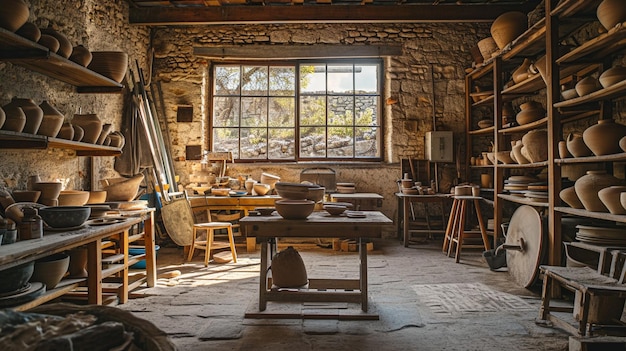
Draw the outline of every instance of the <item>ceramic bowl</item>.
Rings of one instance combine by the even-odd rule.
[[[275,203],[276,210],[280,216],[286,219],[306,219],[313,211],[315,206],[315,202],[310,200],[277,200]]]
[[[613,66],[602,73],[599,78],[599,81],[603,88],[607,88],[626,79],[626,67],[620,66]]]
[[[12,192],[12,196],[16,203],[17,202],[37,202],[41,194],[41,191],[31,190],[15,190]]]
[[[340,215],[346,211],[347,209],[347,207],[342,205],[336,205],[328,204],[323,206],[323,209],[327,211],[329,214],[334,215]]]
[[[89,204],[100,204],[106,201],[107,193],[106,191],[102,190],[98,191],[91,191],[90,190],[88,199],[86,203]]]
[[[144,178],[143,174],[138,174],[130,178],[113,178],[105,180],[107,185],[102,189],[108,192],[106,202],[113,201],[130,201],[134,199],[138,193],[139,187]]]
[[[82,206],[86,204],[89,199],[89,191],[69,190],[64,190],[60,192],[58,199],[58,206]]]
[[[575,87],[576,90],[579,96],[584,96],[592,93],[600,89],[601,87],[600,83],[599,82],[596,78],[590,76],[585,78],[584,78],[577,83]]]
[[[70,228],[80,226],[89,218],[92,209],[88,206],[51,206],[49,207],[43,207],[39,209],[39,214],[47,226],[54,228]]]
[[[258,207],[254,209],[255,211],[259,212],[260,215],[264,216],[268,216],[272,214],[276,209],[275,207]]]
[[[120,51],[92,51],[92,59],[87,68],[94,71],[119,83],[123,80],[126,74],[128,63],[128,54]]]
[[[56,287],[68,270],[70,258],[66,253],[57,253],[35,261],[33,273],[30,279],[31,282],[40,282],[45,284],[48,290]]]
[[[215,196],[229,196],[229,192],[232,190],[229,188],[215,188],[211,189],[211,194]]]
[[[279,196],[285,199],[300,200],[307,199],[310,188],[320,188],[316,185],[312,185],[297,183],[278,182],[275,184],[275,188]]]
[[[324,199],[325,191],[325,187],[310,187],[307,194],[306,199],[311,200],[316,202],[316,203],[321,201]]]
[[[271,190],[269,184],[257,183],[256,183],[253,185],[253,189],[256,194],[261,196],[265,195]]]
[[[477,124],[480,129],[481,127],[481,129],[490,127],[494,125],[493,120],[487,119],[483,119],[485,120],[480,120]]]
[[[41,191],[40,199],[57,199],[62,189],[62,182],[38,182],[33,185],[33,190]]]
[[[500,151],[494,154],[496,155],[497,160],[504,164],[512,164],[516,163],[511,157],[511,151]]]
[[[27,284],[33,273],[34,269],[34,260],[17,266],[0,271],[0,281],[4,282],[0,286],[0,294],[8,293],[16,291],[22,288]]]

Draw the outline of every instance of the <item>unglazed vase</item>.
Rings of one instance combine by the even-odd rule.
[[[20,98],[14,97],[8,105],[13,105],[21,108],[24,113],[26,117],[26,121],[22,130],[23,134],[24,133],[36,134],[42,122],[44,114],[42,109],[31,99],[25,98]]]
[[[626,135],[626,126],[615,122],[611,119],[606,119],[602,120],[599,120],[597,124],[586,129],[583,133],[583,141],[596,156],[606,155],[618,153],[622,151],[619,145],[620,140]]]
[[[11,103],[2,107],[3,111],[4,109],[6,119],[2,127],[3,130],[18,132],[22,132],[26,123],[26,116],[22,108],[16,105]]]
[[[515,161],[519,164],[526,164],[531,162],[523,155],[521,151],[523,147],[523,144],[521,140],[517,140],[515,144],[515,145],[512,146],[512,150],[511,152],[514,156]]]
[[[535,101],[529,101],[520,105],[521,110],[516,116],[516,120],[520,126],[522,125],[530,123],[545,117],[546,111],[540,103]]]
[[[29,9],[27,4],[22,0],[0,0],[0,27],[4,28],[12,32],[14,32],[27,22],[29,15]]]
[[[598,195],[599,191],[610,186],[623,185],[623,181],[609,174],[603,170],[591,170],[586,172],[586,174],[575,181],[575,190],[585,209],[594,212],[609,212],[608,209],[600,199]]]
[[[572,156],[568,149],[567,150],[567,145],[566,141],[559,141],[558,146],[559,157],[562,159],[567,158],[571,158]]]
[[[64,120],[64,115],[58,111],[55,107],[51,105],[45,100],[39,105],[43,112],[43,119],[37,134],[46,136],[51,137],[56,137],[58,134],[63,124]]]
[[[614,27],[618,24],[626,20],[626,3],[622,0],[604,0],[598,5],[597,10],[597,15],[598,19],[603,26],[608,30]]]
[[[576,193],[575,188],[574,186],[563,189],[563,190],[560,191],[559,196],[566,204],[573,208],[578,209],[583,209],[584,207],[582,203]]]
[[[571,153],[573,157],[584,157],[591,156],[593,153],[585,143],[582,136],[578,134],[570,133],[566,140],[567,149]]]
[[[522,138],[522,142],[523,146],[521,150],[523,156],[527,159],[532,163],[545,161],[548,159],[548,155],[547,140],[548,134],[546,130],[540,129],[542,130],[532,130],[525,134]]]
[[[507,12],[497,17],[492,24],[490,31],[493,38],[499,48],[503,49],[511,42],[528,29],[528,19],[526,13],[515,11]]]
[[[626,209],[622,205],[620,200],[620,196],[622,192],[626,192],[626,186],[610,186],[599,191],[598,195],[603,204],[605,205],[611,214],[626,214]]]
[[[84,131],[84,135],[82,139],[82,142],[94,144],[97,142],[101,132],[102,132],[103,123],[100,119],[96,114],[75,114],[72,120],[72,124],[76,126],[80,126]]]

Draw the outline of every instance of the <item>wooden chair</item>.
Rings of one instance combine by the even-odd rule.
[[[190,245],[188,257],[187,261],[191,261],[195,249],[205,250],[204,266],[208,266],[209,259],[212,250],[215,250],[229,247],[231,252],[233,262],[237,263],[237,257],[232,228],[232,224],[228,222],[206,222],[204,223],[193,223],[193,229],[192,244]],[[228,243],[225,242],[215,241],[215,231],[223,229],[227,230]],[[206,233],[204,237],[198,235],[203,232]]]

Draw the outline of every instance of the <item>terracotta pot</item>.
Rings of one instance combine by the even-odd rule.
[[[548,135],[546,130],[533,130],[523,135],[522,140],[523,146],[521,150],[522,155],[532,163],[546,161],[548,157],[547,139]]]
[[[272,281],[273,285],[282,288],[295,288],[304,286],[308,283],[308,279],[305,265],[298,251],[291,246],[277,253],[272,259],[271,263]]]
[[[58,206],[82,206],[86,204],[88,200],[90,195],[88,191],[72,190],[62,190],[58,197]]]
[[[94,51],[92,54],[92,59],[87,68],[94,71],[119,83],[123,80],[127,70],[128,62],[128,54],[120,51]]]
[[[611,119],[606,119],[604,120],[599,120],[597,124],[586,129],[583,133],[583,139],[585,143],[594,154],[598,156],[619,153],[622,151],[619,145],[620,140],[626,135],[626,126],[615,122]]]
[[[499,152],[495,153],[495,156],[497,160],[504,164],[512,164],[516,163],[511,156],[511,151],[497,151]]]
[[[617,65],[608,69],[601,74],[599,78],[599,81],[603,88],[607,88],[626,79],[626,67]]]
[[[33,274],[29,281],[34,282],[41,282],[46,284],[46,289],[50,290],[56,287],[68,270],[70,260],[70,256],[64,253],[58,253],[38,260],[35,262]]]
[[[6,116],[5,112],[1,107],[0,110],[0,128],[1,130],[6,120]]]
[[[84,135],[81,142],[89,143],[93,144],[97,142],[100,135],[102,131],[103,123],[100,119],[96,114],[75,114],[71,122],[73,125],[81,127],[84,131]]]
[[[477,45],[478,45],[479,50],[485,61],[490,59],[491,58],[493,53],[498,51],[498,48],[493,38],[492,37],[488,37],[479,41]]]
[[[535,101],[529,101],[520,105],[521,110],[516,116],[516,120],[520,126],[522,125],[530,123],[540,119],[546,116],[546,111],[540,103]]]
[[[57,135],[57,137],[62,139],[69,140],[73,140],[74,133],[74,129],[70,122],[66,122],[62,124],[62,126]]]
[[[626,214],[626,209],[622,205],[620,201],[620,196],[622,192],[626,192],[626,186],[610,186],[599,191],[598,196],[602,202],[604,204],[611,214]]]
[[[514,11],[507,12],[497,17],[494,21],[490,29],[492,37],[500,49],[504,49],[507,45],[527,30],[528,26],[528,19],[525,13]]]
[[[597,15],[598,19],[603,26],[608,30],[614,27],[619,23],[625,22],[626,18],[626,3],[622,0],[604,0],[598,5],[597,10]]]
[[[523,144],[521,140],[517,140],[515,144],[512,148],[512,152],[514,156],[514,158],[518,164],[526,164],[531,162],[523,156],[521,151],[523,147]]]
[[[585,143],[582,136],[578,134],[570,133],[566,139],[567,149],[573,157],[585,157],[590,156],[593,154],[592,152]]]
[[[82,66],[87,67],[92,60],[92,55],[90,51],[82,45],[79,45],[74,47],[72,53],[69,58],[72,61]]]
[[[23,133],[36,134],[42,122],[44,113],[42,109],[31,99],[14,97],[9,104],[14,104],[22,109],[26,117],[26,122],[22,131]]]
[[[73,48],[71,43],[65,35],[49,26],[49,27],[41,30],[42,34],[46,34],[52,36],[58,40],[60,46],[57,52],[57,54],[65,58],[69,58],[72,52]]]
[[[64,115],[60,113],[57,109],[44,100],[39,106],[43,112],[43,119],[37,134],[46,136],[51,137],[56,137],[59,133],[64,121]]]
[[[596,91],[601,89],[601,86],[598,80],[593,77],[589,76],[582,79],[577,83],[575,87],[577,94],[581,97],[592,93]]]
[[[583,209],[584,207],[582,203],[578,197],[575,190],[575,187],[572,186],[564,189],[560,191],[559,196],[566,204],[573,208],[578,209]]]
[[[73,136],[72,140],[80,142],[83,141],[85,133],[83,128],[81,126],[75,125],[72,124],[73,132]]]
[[[558,146],[559,157],[562,159],[567,158],[571,158],[572,156],[568,149],[567,150],[567,145],[566,141],[559,141]]]
[[[100,134],[96,142],[96,144],[103,145],[106,138],[111,132],[113,126],[112,125],[112,124],[107,123],[102,125],[102,129]]]
[[[47,34],[42,34],[38,42],[41,45],[48,48],[52,53],[57,53],[60,47],[60,43],[59,42],[54,36]]]
[[[288,219],[304,219],[308,217],[313,211],[315,207],[315,202],[310,200],[276,200],[275,203],[276,210],[283,218]]]
[[[14,32],[27,22],[29,15],[29,9],[27,4],[22,0],[0,0],[0,27],[4,28],[12,32]]]
[[[115,131],[110,134],[109,133],[110,142],[110,146],[118,148],[122,148],[125,144],[125,138],[122,133],[118,131]]]
[[[15,33],[19,35],[34,42],[38,42],[41,37],[41,32],[39,28],[34,24],[30,22],[27,22],[19,28]]]
[[[69,277],[74,278],[83,278],[89,276],[86,268],[88,256],[87,252],[87,248],[81,247],[72,249],[69,253],[70,257],[69,270]]]
[[[15,104],[8,104],[2,107],[2,108],[5,113],[5,120],[2,126],[2,129],[5,130],[17,132],[22,132],[26,123],[26,116],[24,112],[20,107]]]
[[[613,176],[606,173],[606,171],[600,170],[591,170],[586,172],[586,174],[578,179],[575,183],[575,190],[583,205],[586,210],[596,212],[608,212],[608,209],[600,199],[598,195],[599,191],[610,186],[619,185],[623,185],[623,181]]]
[[[526,58],[522,63],[512,74],[512,78],[515,83],[518,84],[524,81],[529,78],[532,74],[528,72],[531,64],[530,60]]]
[[[62,189],[62,182],[38,182],[33,185],[33,189],[36,190],[41,191],[41,193],[39,201],[46,200],[54,200],[58,199],[58,197]]]

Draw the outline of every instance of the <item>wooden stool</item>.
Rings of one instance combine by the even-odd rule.
[[[467,196],[455,196],[453,202],[449,219],[446,229],[442,251],[450,257],[453,249],[455,249],[455,263],[459,262],[462,247],[471,248],[483,248],[486,250],[490,250],[490,245],[480,209],[480,201],[483,197]],[[465,231],[465,224],[468,207],[468,203],[473,204],[479,225],[480,231]],[[463,242],[468,238],[475,237],[479,233],[482,240],[482,245],[470,245]],[[454,246],[456,243],[456,249]]]
[[[193,230],[192,243],[189,250],[188,257],[188,261],[191,261],[195,249],[200,249],[205,250],[204,266],[208,266],[209,259],[212,250],[229,247],[232,255],[233,262],[237,263],[237,257],[233,234],[232,228],[232,224],[228,222],[209,222],[205,223],[193,224]],[[220,229],[226,229],[228,234],[228,243],[222,242],[214,241],[214,231]],[[198,231],[206,231],[206,239],[198,239]]]

